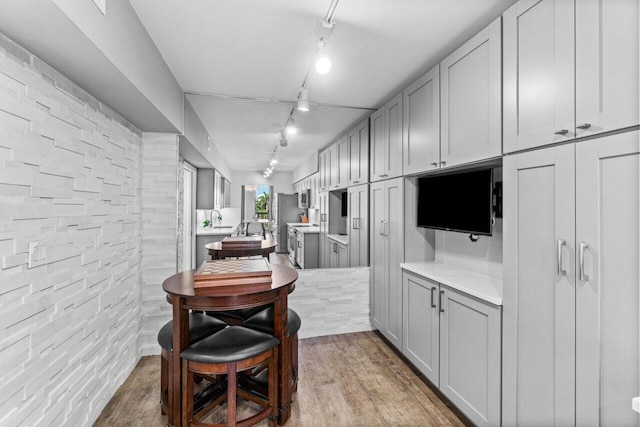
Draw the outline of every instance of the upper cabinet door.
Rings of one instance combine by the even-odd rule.
[[[574,104],[575,100],[574,81],[574,2],[563,0],[521,0],[503,13],[504,36],[503,51],[504,65],[504,152],[511,152],[567,140],[575,137]]]
[[[318,186],[320,191],[327,191],[329,188],[330,173],[329,166],[329,153],[328,149],[319,153],[319,175],[318,177],[319,181]]]
[[[349,186],[362,184],[368,182],[369,166],[369,119],[367,118],[348,133],[349,168],[348,183]]]
[[[405,175],[423,172],[438,168],[440,159],[440,131],[439,66],[436,66],[403,91],[404,122],[403,155],[403,174]]]
[[[576,1],[576,136],[585,136],[631,126],[639,124],[639,56],[639,0],[618,0],[614,1],[598,0]]]
[[[440,156],[441,166],[449,166],[501,156],[502,151],[501,104],[501,18],[498,18],[482,31],[442,61],[440,65],[441,79],[441,151]]]
[[[402,141],[403,125],[402,93],[399,93],[390,101],[386,105],[386,132],[387,142],[385,169],[383,178],[385,179],[402,176],[402,167],[403,157],[402,153],[403,143]]]
[[[385,160],[385,123],[384,106],[370,116],[371,129],[370,136],[370,146],[371,150],[370,165],[370,181],[373,182],[383,179]]]
[[[331,188],[343,188],[347,186],[349,168],[348,145],[348,139],[346,135],[336,142],[336,163],[337,174],[336,172],[337,180],[334,186],[333,184]],[[333,164],[332,167],[333,170]]]

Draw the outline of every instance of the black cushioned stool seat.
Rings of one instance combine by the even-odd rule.
[[[245,321],[251,317],[265,309],[268,305],[253,307],[249,308],[233,310],[221,311],[207,311],[208,315],[219,319],[230,325],[237,325],[242,326]]]
[[[288,318],[288,338],[283,346],[283,351],[289,351],[290,353],[292,371],[291,376],[292,380],[291,387],[292,392],[297,392],[298,366],[298,332],[301,326],[301,317],[293,310],[288,308],[287,320]],[[245,321],[244,326],[253,329],[266,333],[273,334],[274,330],[274,310],[271,305],[270,307],[261,311]]]
[[[253,329],[269,334],[273,334],[274,330],[274,308],[271,306],[254,315],[245,321],[244,326]],[[298,333],[301,326],[301,318],[294,310],[288,309],[287,317],[288,319],[288,336],[290,337]]]
[[[200,412],[194,415],[194,374],[205,376],[227,374],[227,425],[253,425],[269,417],[269,426],[276,426],[278,409],[277,400],[277,360],[279,340],[272,335],[240,326],[229,326],[229,327],[194,343],[181,352],[183,367],[182,385],[184,392],[182,425],[196,424],[200,426],[214,424],[206,424],[201,421],[208,411],[224,401],[225,395]],[[268,396],[266,400],[237,388],[238,373],[254,368],[268,362]],[[243,420],[236,420],[236,395],[238,395],[260,405],[264,408],[253,416]]]
[[[168,404],[168,380],[171,375],[171,355],[173,348],[173,321],[170,321],[161,328],[158,334],[158,342],[161,348],[161,410],[163,414],[169,415],[170,407]],[[200,340],[225,328],[227,325],[220,320],[201,313],[194,312],[189,314],[189,342],[192,344]]]

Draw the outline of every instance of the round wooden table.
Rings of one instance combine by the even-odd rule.
[[[262,239],[260,247],[250,248],[225,248],[223,249],[221,241],[209,243],[205,245],[212,260],[223,259],[226,257],[240,257],[260,255],[268,259],[270,253],[274,252],[277,244],[276,240],[272,239]]]
[[[288,305],[287,300],[288,294],[294,290],[298,274],[295,270],[283,265],[272,265],[272,286],[257,290],[253,285],[237,285],[233,290],[226,286],[224,291],[216,290],[215,287],[193,289],[195,269],[176,274],[166,279],[161,286],[167,294],[167,300],[172,304],[173,314],[173,333],[172,374],[169,380],[169,390],[168,403],[172,409],[172,419],[168,420],[171,426],[183,426],[182,412],[181,365],[180,353],[189,345],[189,310],[222,311],[254,307],[272,303],[274,307],[274,335],[282,342],[278,354],[278,399],[279,413],[278,424],[283,425],[291,415],[291,353],[282,350],[282,345],[288,337]]]

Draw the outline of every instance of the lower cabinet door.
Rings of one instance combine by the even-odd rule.
[[[403,276],[403,349],[403,353],[434,385],[439,386],[439,323],[438,298],[440,287],[438,283],[404,271]]]
[[[440,390],[475,424],[479,426],[500,425],[501,374],[501,311],[499,307],[484,302],[441,285],[439,290],[440,326]]]

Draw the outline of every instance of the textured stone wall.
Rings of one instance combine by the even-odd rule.
[[[302,326],[298,334],[300,338],[373,330],[369,318],[369,267],[340,269],[318,269],[298,270],[299,275],[294,292],[289,295],[289,307],[295,310],[300,316],[302,320]]]
[[[73,83],[0,33],[0,426],[64,425],[71,426],[91,425],[120,384],[125,380],[139,359],[141,347],[140,289],[141,275],[141,132]],[[29,268],[29,245],[36,242],[40,245]]]
[[[168,277],[177,273],[177,226],[178,204],[178,138],[176,134],[144,133],[143,137],[142,174],[142,238],[143,250],[142,275],[142,355],[159,354],[159,347],[157,343],[157,334],[162,325],[171,319],[171,307],[166,300],[166,295],[162,289],[162,282]]]

